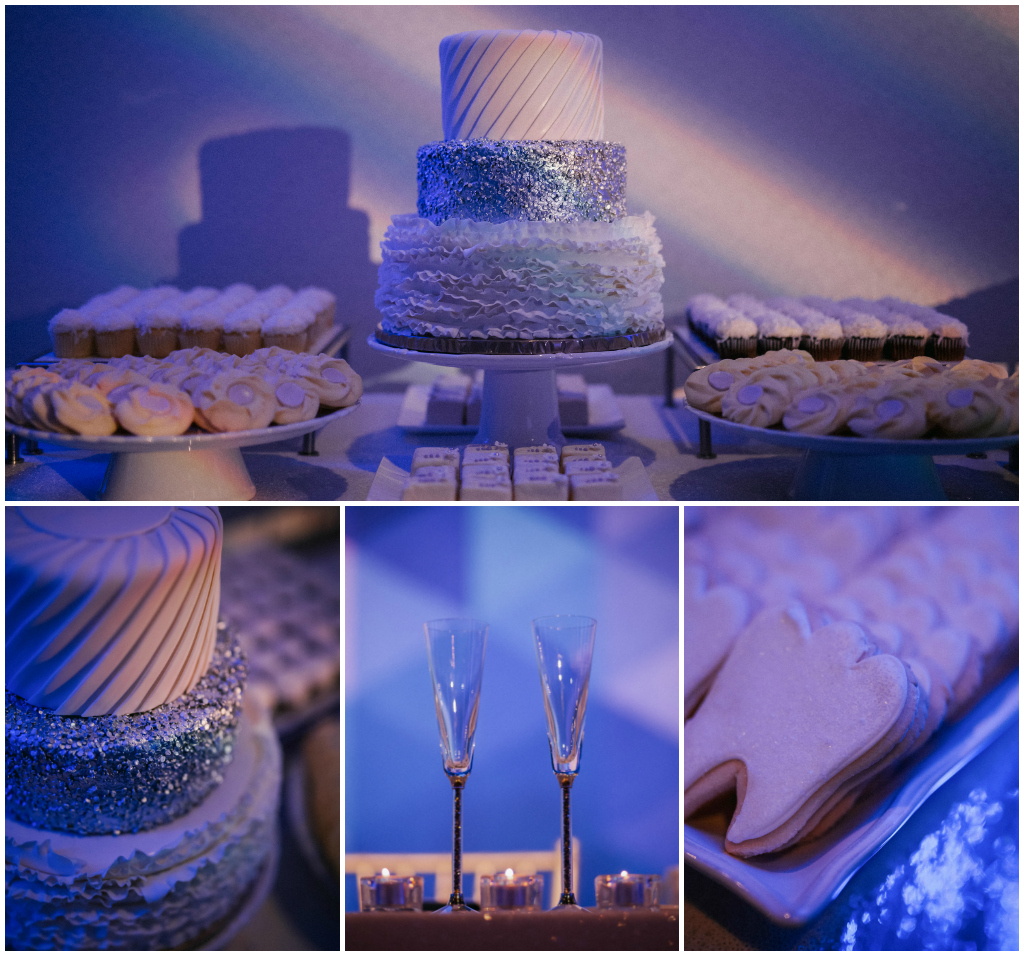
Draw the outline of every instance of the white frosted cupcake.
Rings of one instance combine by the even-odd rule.
[[[904,360],[924,355],[929,334],[929,330],[920,320],[899,311],[890,311],[884,319],[888,328],[888,336],[885,348],[885,356],[895,360]]]
[[[95,332],[93,318],[79,310],[63,309],[50,320],[48,328],[55,354],[58,358],[85,358],[95,355]]]
[[[841,325],[837,320],[795,298],[787,297],[780,297],[768,300],[767,304],[772,308],[789,316],[799,323],[803,331],[800,347],[809,352],[818,362],[831,361],[840,359],[845,341]]]
[[[765,308],[757,314],[758,341],[757,346],[759,354],[784,349],[799,349],[804,333],[801,324],[794,318],[784,313],[769,308]]]
[[[308,336],[314,325],[317,315],[311,307],[289,305],[274,311],[262,322],[261,331],[262,347],[276,346],[296,352],[304,351],[308,342]]]
[[[117,308],[102,313],[95,317],[96,354],[101,357],[110,358],[134,354],[135,348],[135,315],[127,308]]]
[[[223,342],[225,351],[238,356],[250,355],[262,346],[262,326],[275,310],[271,300],[263,300],[257,298],[226,315],[223,321]]]

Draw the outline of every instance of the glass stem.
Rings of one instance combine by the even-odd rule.
[[[453,790],[454,805],[453,810],[453,851],[452,874],[452,892],[449,902],[450,907],[464,907],[464,901],[462,893],[462,841],[461,804],[462,792],[465,782],[465,778],[449,777]]]
[[[562,876],[563,890],[558,905],[563,906],[567,905],[574,906],[578,904],[572,891],[572,856],[570,802],[570,789],[576,776],[568,774],[556,774],[562,790]]]

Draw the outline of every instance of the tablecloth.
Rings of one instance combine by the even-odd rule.
[[[757,440],[715,435],[716,459],[699,459],[698,419],[684,407],[666,407],[662,396],[653,395],[618,395],[618,402],[626,423],[624,429],[590,439],[602,441],[613,464],[634,455],[642,460],[659,500],[785,500],[803,453]],[[317,457],[299,455],[300,439],[243,449],[243,457],[256,488],[256,500],[365,500],[382,456],[407,469],[417,446],[466,445],[472,438],[467,434],[427,435],[408,433],[396,425],[403,395],[392,392],[370,392],[355,412],[324,428],[316,438]],[[108,456],[44,446],[42,454],[6,469],[6,500],[89,500],[99,497]],[[1018,500],[1018,477],[1007,469],[1008,452],[1000,449],[976,460],[958,456],[936,458],[940,480],[949,500]]]

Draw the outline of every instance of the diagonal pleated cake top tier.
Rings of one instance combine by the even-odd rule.
[[[6,524],[6,689],[31,703],[61,715],[95,716],[146,712],[181,696],[195,686],[209,667],[215,644],[219,603],[222,526],[218,510],[206,507],[21,507],[8,509]]]
[[[467,32],[445,37],[440,45],[442,96],[442,118],[445,140],[603,140],[604,113],[602,89],[602,41],[596,36],[571,31],[492,30]]]

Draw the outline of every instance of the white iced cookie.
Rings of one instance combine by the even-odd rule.
[[[57,419],[50,398],[51,391],[63,386],[63,382],[42,381],[30,385],[25,390],[20,401],[20,409],[25,425],[36,430],[71,434],[71,430]]]
[[[860,625],[849,622],[834,623],[813,632],[800,603],[764,610],[740,635],[699,709],[687,725],[684,753],[685,811],[687,816],[717,795],[735,789],[738,803],[726,835],[725,850],[744,857],[781,849],[797,840],[812,818],[845,783],[882,760],[907,735],[918,713],[917,684],[904,664],[893,656],[875,653]]]
[[[319,356],[303,356],[295,365],[294,374],[310,385],[319,397],[321,405],[332,408],[347,407],[357,402],[362,394],[363,387],[361,378],[344,360]]]
[[[55,384],[63,380],[60,375],[46,369],[28,366],[23,366],[16,369],[5,371],[6,395],[6,417],[21,426],[28,423],[22,407],[23,400],[28,392],[38,386],[47,383]]]
[[[730,359],[711,364],[695,371],[685,380],[684,387],[687,402],[691,407],[714,414],[721,414],[721,405],[722,397],[739,379],[747,377],[755,370],[750,364],[750,360]]]
[[[734,383],[724,395],[721,402],[722,416],[728,420],[748,425],[767,428],[780,422],[791,400],[792,386],[783,378],[771,376],[755,379],[759,372]]]
[[[170,386],[152,383],[131,389],[114,407],[114,414],[121,427],[132,434],[150,436],[181,435],[191,426],[194,418],[194,406],[189,396],[184,392]]]
[[[192,392],[196,423],[206,431],[223,432],[265,428],[271,424],[277,409],[273,390],[261,377],[232,370],[216,374],[206,380]]]
[[[881,386],[857,395],[846,425],[856,434],[862,437],[894,439],[910,439],[921,438],[928,429],[928,421],[924,397],[903,386]]]
[[[51,405],[54,418],[68,431],[82,435],[95,436],[105,436],[113,434],[117,428],[111,403],[98,389],[92,388],[76,381],[70,381],[52,387],[48,393],[48,400]]]
[[[928,397],[927,412],[929,421],[940,429],[945,436],[953,438],[966,437],[979,437],[987,434],[1005,406],[996,389],[979,381],[944,376],[934,382]]]
[[[853,395],[843,390],[842,386],[826,386],[804,390],[793,396],[793,400],[783,415],[783,425],[787,430],[819,435],[836,434],[844,429],[853,405]]]
[[[268,373],[263,378],[273,390],[276,406],[273,422],[277,424],[288,424],[301,421],[307,421],[315,418],[320,406],[319,398],[312,388],[304,384],[302,379],[295,380],[287,375]]]

